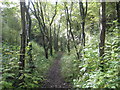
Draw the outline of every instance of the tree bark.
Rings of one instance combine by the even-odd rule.
[[[86,0],[86,7],[84,9],[83,2],[82,4],[81,0],[79,0],[79,6],[81,18],[82,20],[81,25],[82,31],[81,35],[82,39],[82,45],[85,46],[85,30],[84,32],[85,28],[85,20],[87,13],[87,9],[88,5]]]
[[[120,37],[120,1],[116,3],[117,16],[118,22],[118,30],[119,28],[118,35],[118,40]],[[120,71],[118,73],[118,77],[120,77]],[[118,43],[118,46],[120,46],[120,40]],[[118,70],[120,70],[120,69],[119,67]],[[120,85],[120,82],[119,83]]]
[[[120,27],[120,1],[116,3],[117,16],[118,22]]]
[[[106,4],[105,2],[101,2],[100,13],[100,36],[99,49],[99,55],[101,62],[102,67],[101,65],[101,67],[103,72],[103,63],[104,65],[103,61],[104,53],[105,41],[105,37],[106,23],[106,15],[105,10],[106,6],[105,8]]]
[[[50,25],[50,40],[49,38],[50,42],[49,45],[50,51],[50,55],[53,56],[53,52],[52,41],[53,41],[52,38],[52,30]]]
[[[20,70],[23,70],[25,65],[24,66],[25,57],[25,53],[26,39],[26,35],[25,22],[25,2],[20,2],[21,14],[21,21],[22,27],[21,40],[20,54]]]
[[[50,42],[49,45],[50,43],[49,47],[50,45],[50,55],[53,56],[53,52],[52,48],[53,50],[52,45],[53,40],[51,39],[53,39],[52,36],[52,31],[51,26],[57,13],[57,3],[56,1],[55,12],[51,20],[50,25],[50,40],[49,38]]]
[[[31,25],[32,23],[29,11],[30,6],[30,2],[28,0],[28,8],[26,5],[26,28],[27,34],[26,32],[27,36],[26,34],[27,42],[27,46],[29,46],[29,49],[27,53],[29,57],[29,61],[30,73],[32,73],[35,67],[34,63],[32,59],[32,46],[31,39],[32,41],[31,34]]]
[[[23,71],[25,67],[25,54],[26,40],[26,29],[25,25],[26,27],[25,23],[26,25],[25,20],[25,0],[23,1],[24,0],[20,1],[21,17],[21,23],[22,27],[21,38],[20,53],[19,66],[19,77],[23,75]],[[25,82],[24,81],[24,76],[20,81],[19,79],[19,83]]]
[[[69,25],[68,18],[69,20],[69,16],[68,13],[69,15],[68,11],[68,7],[66,5],[67,3],[65,1],[64,6],[65,4],[65,8],[66,20],[67,32],[67,50],[69,54],[71,50],[70,47],[70,36]]]

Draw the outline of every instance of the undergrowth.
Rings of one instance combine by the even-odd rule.
[[[85,54],[83,58],[85,59],[76,59],[75,54],[75,53],[74,49],[70,51],[72,51],[69,55],[67,54],[64,55],[62,59],[62,73],[65,79],[73,85],[73,88],[120,88],[120,75],[119,77],[120,69],[120,59],[119,55],[120,51],[119,44],[119,40],[116,38],[115,38],[110,41],[106,41],[105,54],[104,60],[102,61],[101,62],[99,57],[98,59],[98,48],[97,50],[98,45],[96,43],[94,39],[94,44],[91,43],[91,44],[86,45],[85,50],[84,48]],[[104,63],[103,67],[104,71],[101,71],[101,63]]]
[[[2,81],[0,81],[0,85],[1,84],[3,89],[12,88],[34,88],[41,87],[42,85],[43,80],[44,82],[44,75],[47,71],[52,62],[52,61],[55,56],[51,57],[48,59],[45,58],[43,54],[43,52],[44,52],[42,47],[40,47],[37,43],[32,41],[31,44],[32,42],[32,57],[33,63],[34,65],[32,73],[29,67],[29,57],[27,53],[28,46],[27,48],[26,46],[26,50],[25,67],[23,71],[22,70],[23,74],[23,75],[19,77],[18,78],[19,70],[19,55],[20,55],[19,53],[20,47],[16,45],[11,45],[5,42],[3,43],[2,50],[2,68],[0,68],[2,71]],[[16,85],[17,81],[19,81],[19,79],[21,79],[24,78],[24,82],[19,84],[20,85]]]

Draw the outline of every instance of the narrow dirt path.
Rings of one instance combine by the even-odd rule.
[[[44,83],[45,83],[43,87],[46,88],[71,88],[71,86],[67,83],[65,82],[61,74],[61,65],[60,61],[61,63],[62,52],[59,52],[57,58],[55,59],[53,64],[50,68],[47,74],[46,80],[47,79]]]

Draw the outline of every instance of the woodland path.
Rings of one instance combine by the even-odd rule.
[[[66,82],[65,81],[62,76],[61,73],[61,62],[62,52],[59,52],[58,55],[51,66],[47,74],[46,80],[47,79],[44,83],[43,88],[71,88],[70,84],[69,84]]]

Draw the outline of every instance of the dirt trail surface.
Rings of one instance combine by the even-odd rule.
[[[47,79],[44,83],[43,89],[44,88],[71,88],[71,86],[67,83],[65,82],[61,74],[61,64],[60,63],[62,55],[62,52],[59,52],[57,57],[54,61],[52,66],[50,68],[47,74],[46,80]]]

